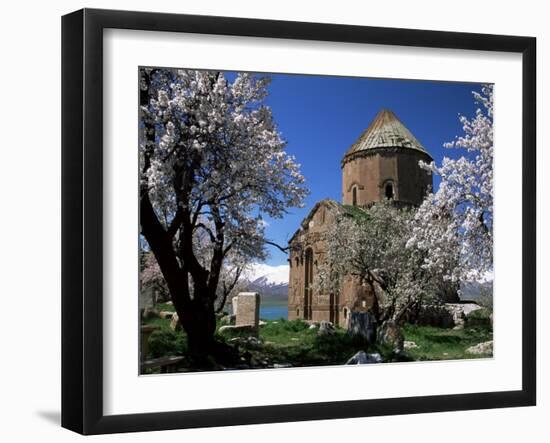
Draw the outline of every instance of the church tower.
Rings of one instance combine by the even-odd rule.
[[[419,206],[432,185],[432,177],[429,172],[419,167],[419,160],[429,163],[433,161],[432,157],[407,128],[403,125],[392,111],[383,109],[375,118],[367,128],[345,154],[342,161],[342,201],[343,205],[367,206],[385,199],[390,199],[403,206]]]

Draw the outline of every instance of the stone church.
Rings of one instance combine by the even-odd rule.
[[[323,262],[326,245],[326,233],[329,226],[336,221],[336,216],[350,206],[367,207],[388,198],[400,206],[419,206],[432,185],[432,175],[419,167],[419,160],[429,163],[434,159],[407,128],[403,125],[391,110],[382,110],[344,155],[341,162],[342,174],[342,203],[327,198],[315,204],[289,242],[289,262],[290,268],[288,298],[288,320],[299,318],[319,322],[323,320],[329,321],[336,325],[346,326],[351,312],[356,311],[366,311],[372,307],[375,299],[374,288],[367,287],[351,277],[346,279],[341,290],[335,294],[323,294],[315,292],[312,283],[319,264]]]

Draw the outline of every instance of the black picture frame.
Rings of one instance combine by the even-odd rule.
[[[157,13],[83,9],[64,16],[62,20],[62,426],[83,434],[94,434],[296,421],[526,406],[536,404],[536,137],[536,38],[524,37],[309,23]],[[277,405],[106,416],[103,412],[102,274],[103,256],[102,165],[103,157],[102,138],[103,30],[108,28],[324,41],[507,52],[522,54],[522,220],[522,389],[515,391],[478,393]]]

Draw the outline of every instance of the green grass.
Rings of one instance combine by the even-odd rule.
[[[216,335],[219,340],[238,347],[242,360],[253,368],[271,367],[275,364],[289,364],[294,367],[303,366],[338,365],[343,364],[358,351],[380,352],[386,362],[397,361],[415,361],[483,358],[491,355],[473,355],[465,352],[468,347],[493,339],[490,325],[486,323],[485,313],[480,313],[475,326],[468,326],[464,329],[458,330],[424,326],[404,325],[403,332],[406,340],[415,342],[418,347],[406,350],[398,355],[374,345],[367,346],[362,340],[349,336],[343,328],[336,328],[334,335],[317,336],[318,329],[310,329],[308,324],[300,320],[289,321],[285,320],[268,321],[260,328],[259,337],[261,344],[247,343],[246,339],[251,334],[231,331]],[[154,358],[171,355],[183,355],[187,352],[186,337],[183,331],[171,331],[170,320],[156,318],[142,321],[142,323],[159,327],[149,338],[149,358]],[[157,310],[166,310],[162,306],[157,306]]]
[[[157,308],[158,312],[164,311],[175,312],[175,310],[174,306],[166,303],[161,303],[156,305],[156,310]]]
[[[339,365],[344,363],[352,356],[360,350],[368,352],[380,352],[389,359],[394,358],[384,350],[377,349],[376,346],[368,346],[363,340],[351,337],[342,328],[337,328],[333,335],[317,336],[318,329],[310,329],[308,324],[300,320],[289,321],[285,320],[269,321],[268,323],[260,328],[259,338],[262,342],[262,346],[249,346],[245,343],[240,345],[242,351],[249,354],[253,365],[264,366],[275,364],[290,364],[295,367],[300,366]],[[231,331],[223,334],[221,338],[232,344],[231,338],[250,335]]]
[[[157,318],[154,318],[150,319],[142,320],[142,325],[147,325],[154,326],[162,330],[171,330],[170,327],[170,321],[172,320],[166,319]]]
[[[414,360],[440,360],[478,358],[481,357],[489,357],[492,355],[474,355],[465,352],[468,347],[493,339],[492,330],[490,326],[468,327],[456,330],[425,326],[405,325],[403,329],[405,340],[414,341],[419,347],[406,350],[407,354]]]

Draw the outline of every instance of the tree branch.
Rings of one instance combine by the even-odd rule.
[[[287,253],[291,248],[291,246],[290,245],[286,247],[281,246],[278,244],[272,241],[268,240],[264,240],[264,243],[273,246],[277,248],[284,253]]]

